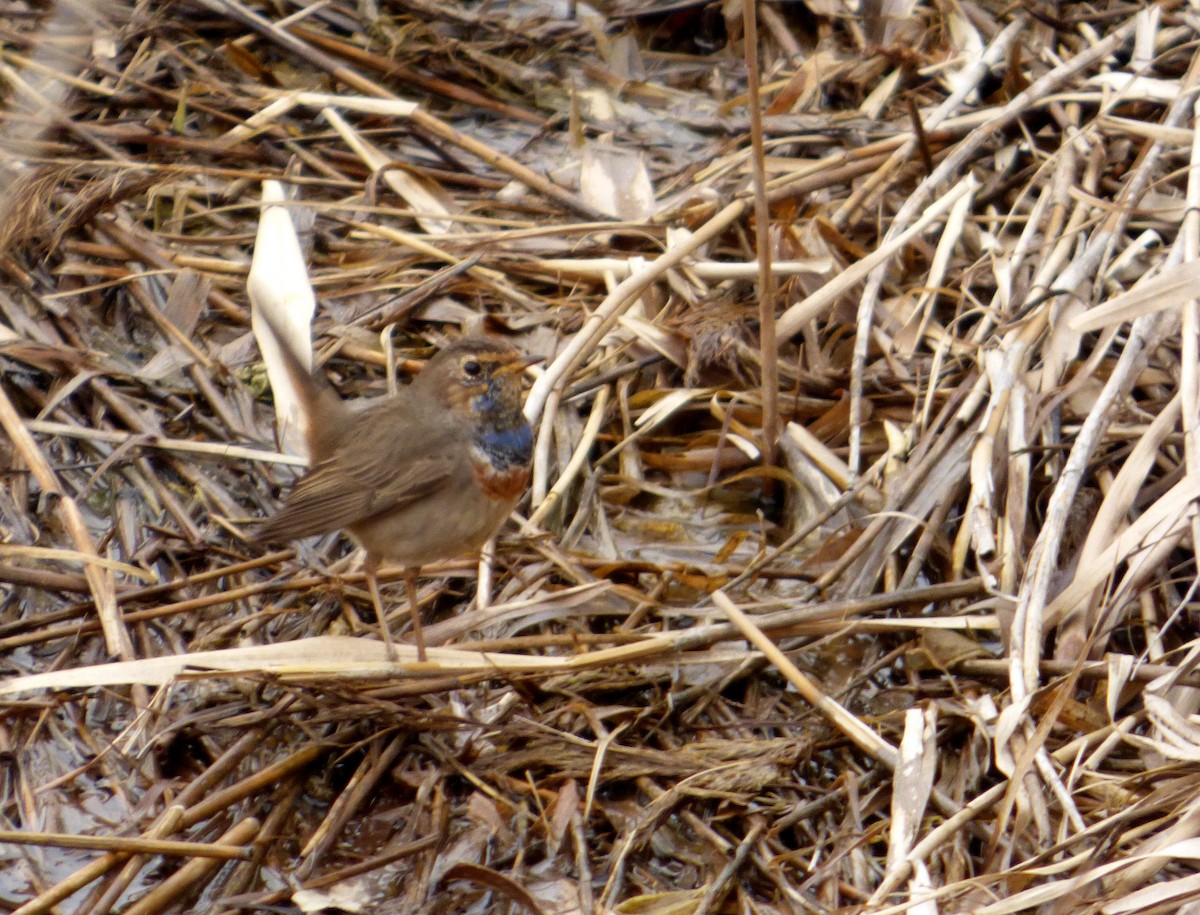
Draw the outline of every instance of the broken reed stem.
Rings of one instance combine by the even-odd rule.
[[[57,436],[122,445],[130,444],[139,447],[178,452],[184,454],[195,454],[235,461],[255,461],[299,467],[306,466],[307,462],[304,458],[263,449],[219,443],[184,440],[175,440],[144,434],[114,431],[76,426],[58,422],[31,419],[24,424],[32,432],[49,436]]]
[[[816,682],[799,670],[747,615],[722,592],[715,592],[712,596],[713,601],[728,617],[754,647],[763,653],[766,657],[788,680],[806,701],[828,718],[833,725],[868,755],[882,763],[890,770],[895,768],[898,760],[897,750],[820,689]]]
[[[24,844],[106,851],[189,857],[207,857],[219,859],[230,859],[249,858],[251,851],[248,847],[216,844],[131,837],[76,835],[72,834],[0,830],[0,843]]]
[[[68,531],[77,551],[90,558],[98,559],[97,547],[78,504],[64,492],[51,465],[41,452],[9,397],[5,387],[0,385],[0,424],[47,498],[51,499],[63,527]],[[115,580],[112,571],[93,561],[87,561],[83,570],[93,597],[99,624],[103,631],[108,652],[124,660],[135,658],[132,641],[117,609]]]
[[[161,912],[190,890],[192,886],[220,865],[220,861],[212,858],[194,858],[123,911],[125,915],[151,915]],[[256,818],[250,817],[239,822],[229,829],[218,839],[219,843],[237,845],[253,841],[262,825]]]

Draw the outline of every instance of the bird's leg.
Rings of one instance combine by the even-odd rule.
[[[368,553],[363,567],[369,592],[372,599],[382,637],[386,647],[388,659],[394,663],[400,660],[391,636],[387,620],[384,612],[377,579],[377,572],[379,565],[379,559]]]
[[[417,575],[419,571],[419,567],[405,567],[405,574],[406,588],[409,600],[413,626],[413,635],[419,662],[427,662],[427,656],[417,592]]]

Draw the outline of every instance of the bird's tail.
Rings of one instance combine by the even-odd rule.
[[[309,371],[289,344],[287,336],[265,310],[259,312],[279,353],[304,417],[306,441],[310,466],[325,458],[330,453],[337,430],[343,426],[347,408],[331,384],[319,370]]]

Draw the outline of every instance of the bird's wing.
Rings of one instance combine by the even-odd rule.
[[[458,455],[448,444],[448,436],[436,429],[423,429],[418,433],[413,424],[394,412],[382,415],[364,414],[348,431],[346,439],[330,457],[318,463],[294,486],[283,507],[255,531],[259,541],[291,540],[341,529],[435,493],[451,478]]]

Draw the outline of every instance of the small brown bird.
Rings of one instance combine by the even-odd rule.
[[[396,655],[382,607],[376,574],[382,559],[403,564],[419,660],[427,660],[417,600],[416,577],[422,565],[478,551],[509,516],[528,483],[533,434],[522,412],[521,371],[533,362],[506,341],[488,336],[467,336],[448,345],[432,358],[412,383],[393,397],[376,398],[360,404],[344,402],[321,373],[306,371],[284,344],[280,348],[307,418],[310,469],[294,486],[282,507],[253,533],[261,543],[292,540],[344,529],[367,551],[364,572],[390,657]]]

